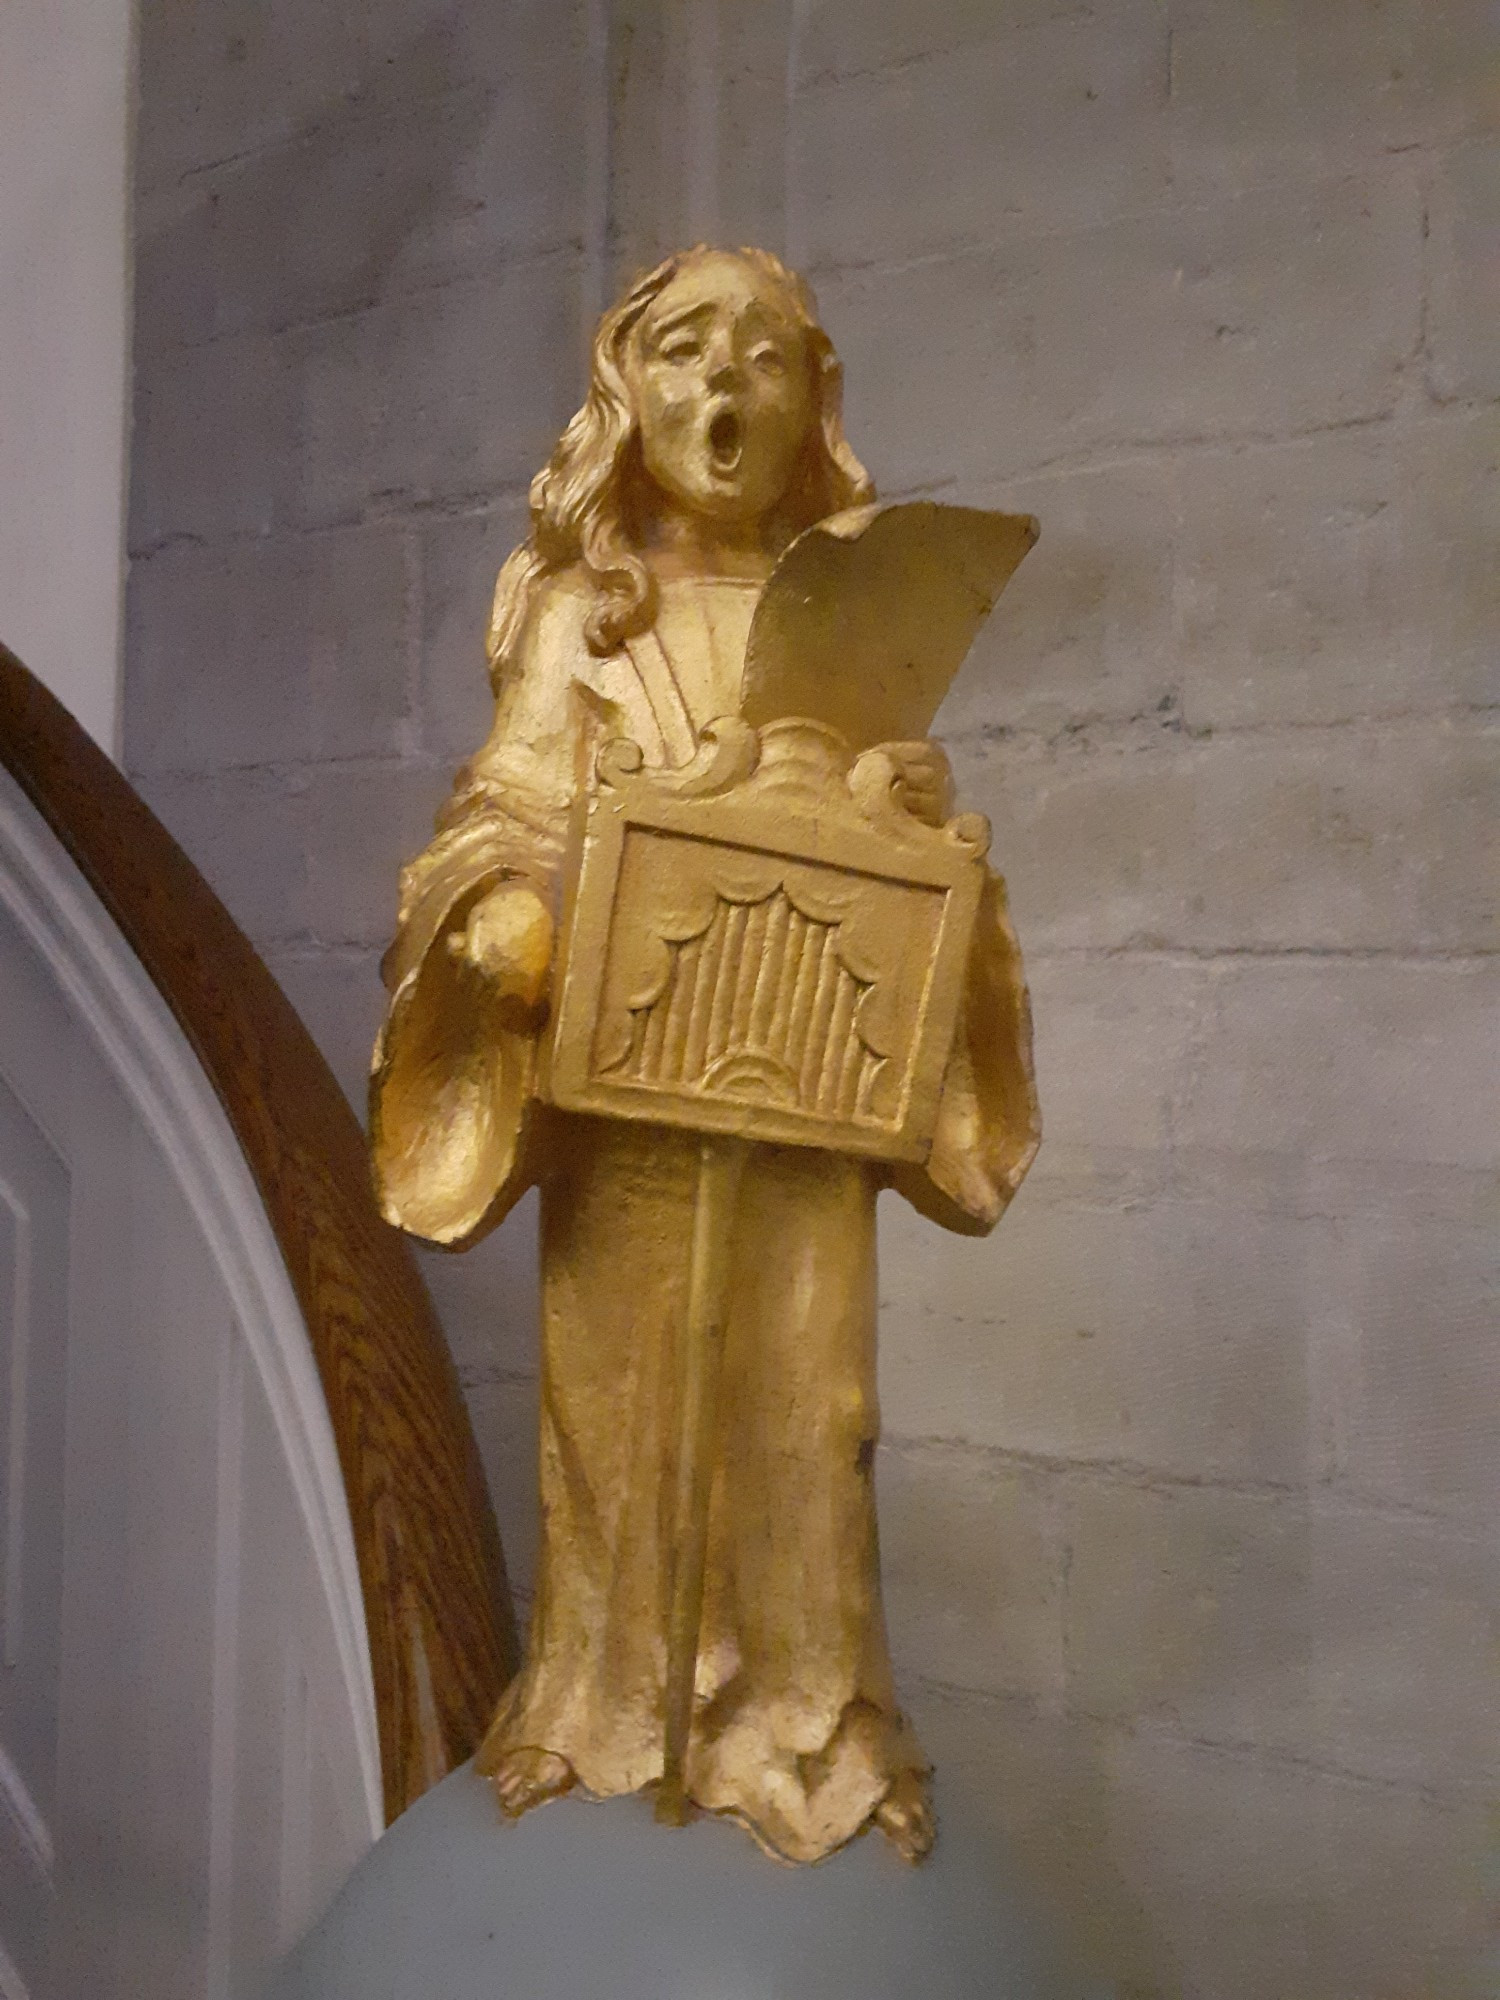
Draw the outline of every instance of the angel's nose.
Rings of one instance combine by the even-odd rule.
[[[728,333],[716,334],[710,338],[706,354],[707,383],[711,390],[722,392],[738,386],[742,374]]]

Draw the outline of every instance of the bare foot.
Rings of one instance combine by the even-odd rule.
[[[490,1774],[503,1814],[516,1819],[531,1808],[566,1793],[575,1783],[575,1774],[571,1765],[561,1756],[544,1750],[527,1747],[509,1752]]]
[[[936,1826],[926,1779],[915,1772],[906,1772],[897,1778],[875,1812],[874,1823],[891,1841],[903,1858],[914,1864],[923,1860],[931,1850],[935,1840]]]

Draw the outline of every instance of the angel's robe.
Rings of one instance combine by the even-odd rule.
[[[505,1694],[478,1761],[489,1772],[515,1750],[555,1752],[596,1796],[636,1791],[661,1777],[670,1556],[678,1425],[673,1338],[684,1311],[699,1144],[691,1133],[637,1123],[564,1115],[536,1098],[537,1025],[507,1009],[449,947],[478,899],[506,880],[531,885],[558,911],[573,809],[603,739],[628,736],[656,767],[686,763],[706,722],[736,710],[756,585],[725,581],[665,582],[654,628],[603,658],[590,651],[583,628],[592,593],[581,575],[565,571],[542,582],[500,688],[493,734],[460,776],[433,843],[402,875],[399,932],[385,963],[392,1000],[373,1063],[372,1142],[385,1215],[413,1234],[454,1248],[478,1239],[533,1185],[541,1187],[541,1552],[525,1666]],[[1038,1140],[1027,995],[998,877],[981,910],[929,1161],[898,1169],[793,1145],[753,1147],[739,1193],[709,1529],[704,1616],[685,1780],[698,1806],[741,1819],[767,1848],[792,1861],[816,1860],[860,1832],[898,1777],[928,1768],[894,1696],[881,1599],[875,1512],[876,1194],[888,1184],[945,1227],[977,1235],[994,1225],[1029,1164]]]

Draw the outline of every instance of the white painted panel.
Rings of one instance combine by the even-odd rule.
[[[286,1469],[296,1489],[306,1538],[322,1581],[326,1607],[337,1632],[339,1663],[350,1713],[359,1718],[360,1752],[372,1825],[379,1823],[380,1783],[372,1687],[356,1560],[331,1426],[295,1297],[251,1176],[217,1099],[167,1009],[55,841],[7,775],[0,771],[0,908],[7,903],[62,991],[85,1040],[96,1047],[141,1122],[170,1161],[214,1256],[274,1415]]]
[[[134,1356],[120,1288],[132,1258],[132,1205],[120,1195],[127,1183],[136,1119],[127,1097],[96,1050],[75,1034],[67,1040],[84,1141],[76,1149],[69,1304],[71,1345],[68,1391],[65,1564],[57,1845],[61,1856],[53,1949],[56,2000],[118,1992],[117,1905],[125,1878],[119,1864],[118,1798],[124,1779],[123,1746],[132,1725],[132,1687],[111,1663],[114,1637],[125,1629],[131,1591],[127,1562],[127,1520],[121,1499],[130,1481],[129,1428],[119,1414],[127,1408]]]
[[[224,1856],[229,1903],[228,1944],[237,1985],[221,1970],[213,1993],[252,1991],[256,1974],[298,1938],[323,1908],[346,1871],[345,1856],[360,1843],[365,1818],[348,1712],[329,1692],[337,1688],[335,1636],[321,1608],[315,1578],[283,1558],[288,1541],[295,1535],[295,1497],[276,1471],[280,1448],[269,1406],[252,1372],[243,1371],[238,1444],[245,1507],[240,1514],[240,1542],[231,1569],[236,1593],[235,1809],[232,1850]]]
[[[65,1167],[0,1072],[0,1739],[43,1813],[51,1812],[55,1761],[63,1482],[63,1396],[67,1330],[65,1295],[68,1253],[69,1180]]]
[[[71,1028],[59,1025],[59,999],[56,984],[35,952],[27,933],[16,921],[0,895],[0,1051],[5,1055],[7,1082],[27,1114],[45,1136],[60,1159],[69,1151],[73,1073]]]
[[[48,1927],[53,1884],[62,1564],[63,1433],[69,1181],[62,1161],[5,1079],[0,1065],[0,1938],[12,1987],[19,1979],[34,1997],[44,1992]]]
[[[126,1572],[129,1582],[122,1627],[113,1637],[114,1664],[128,1691],[130,1726],[122,1741],[116,1824],[122,1978],[129,1968],[138,1990],[165,1995],[201,1993],[206,1977],[211,1751],[213,1728],[218,1384],[233,1319],[221,1280],[169,1166],[147,1133],[134,1129],[122,1195],[130,1203],[129,1266],[117,1279],[116,1294],[130,1330],[131,1371],[121,1416],[127,1427]]]
[[[170,1017],[30,808],[0,778],[0,1079],[0,1298],[0,1442],[10,1438],[19,1270],[32,1324],[25,1373],[23,1618],[0,1619],[0,1654],[17,1628],[41,1689],[13,1730],[6,1669],[0,1666],[0,1752],[13,1756],[55,1849],[55,1898],[6,1869],[18,1849],[0,1809],[0,1997],[20,1979],[34,2000],[183,2000],[253,1993],[269,1959],[310,1921],[379,1828],[373,1701],[352,1542],[328,1421],[300,1318],[258,1198],[217,1102]],[[15,1515],[0,1469],[0,1615],[11,1593],[3,1558]]]

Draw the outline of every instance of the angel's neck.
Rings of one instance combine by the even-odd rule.
[[[763,582],[774,568],[775,554],[765,546],[763,526],[758,521],[746,524],[728,523],[672,509],[662,509],[649,524],[645,537],[645,554],[652,569],[662,581],[723,578]]]

